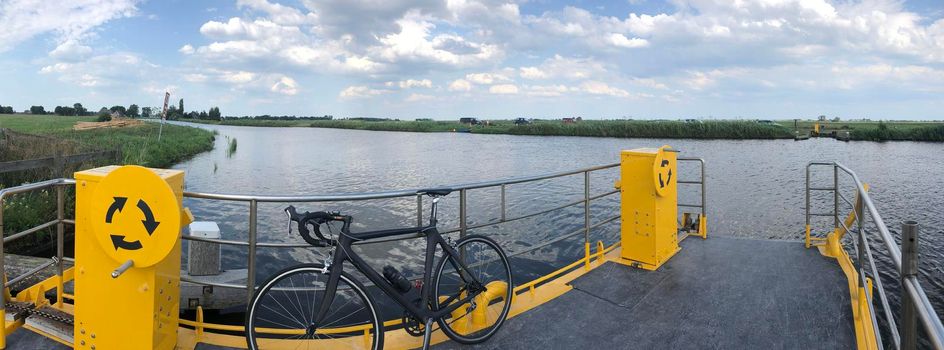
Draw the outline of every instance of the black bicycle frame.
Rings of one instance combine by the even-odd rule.
[[[471,300],[485,290],[480,281],[467,272],[468,268],[459,257],[459,253],[446,241],[442,237],[433,221],[429,226],[421,227],[367,232],[352,234],[348,231],[346,222],[339,239],[329,270],[329,276],[325,290],[325,297],[314,321],[315,324],[321,324],[335,296],[337,285],[343,270],[343,263],[348,260],[371,281],[403,307],[423,322],[429,319],[437,320],[450,313]],[[411,234],[422,233],[426,238],[427,242],[422,293],[422,301],[420,305],[416,305],[395,289],[396,288],[352,250],[352,243],[375,238]],[[431,295],[432,273],[434,259],[437,245],[445,252],[443,258],[454,257],[449,260],[467,283],[471,280],[472,285],[476,287],[475,291],[468,292],[467,296],[443,309],[436,310],[438,303],[435,296]],[[423,303],[431,306],[424,308]]]

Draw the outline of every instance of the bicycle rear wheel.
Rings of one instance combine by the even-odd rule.
[[[470,235],[459,240],[456,245],[456,250],[459,254],[456,259],[461,260],[468,270],[462,270],[452,256],[442,258],[437,266],[434,287],[438,311],[459,302],[475,289],[469,277],[474,276],[485,288],[471,301],[459,307],[450,314],[437,321],[443,331],[450,339],[463,344],[473,344],[482,342],[494,335],[504,322],[510,309],[513,291],[513,283],[510,265],[505,254],[499,245],[489,238],[478,235]]]
[[[329,276],[320,265],[310,264],[293,267],[277,273],[264,282],[250,303],[246,316],[246,338],[249,349],[291,348],[296,349],[382,349],[383,330],[372,301],[361,285],[344,273],[340,277],[335,296],[328,309],[324,320],[316,325],[314,319],[325,298],[325,286]]]

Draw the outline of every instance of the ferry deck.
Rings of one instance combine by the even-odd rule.
[[[675,187],[666,195],[651,195],[649,187],[660,172],[638,171],[624,150],[622,163],[560,173],[459,186],[462,219],[456,234],[488,225],[469,225],[464,216],[466,191],[501,186],[501,223],[519,219],[505,216],[505,186],[565,176],[584,175],[586,194],[577,204],[585,204],[586,222],[582,229],[534,246],[536,250],[584,234],[585,257],[533,281],[516,281],[510,317],[496,335],[482,344],[463,345],[452,342],[443,334],[434,330],[431,343],[433,349],[571,349],[644,348],[648,349],[733,348],[777,348],[880,349],[944,348],[944,327],[916,278],[918,224],[911,222],[902,223],[902,243],[899,247],[868,195],[868,186],[850,169],[838,163],[818,162],[807,164],[805,240],[785,241],[725,237],[723,233],[708,235],[704,161],[696,158],[677,158],[669,148],[633,150],[669,159],[674,170],[676,162],[700,162],[700,180],[671,180],[672,185],[689,184],[700,188],[702,201],[698,204],[678,204]],[[99,299],[111,291],[81,294],[70,287],[90,271],[64,267],[66,261],[92,269],[95,265],[82,265],[80,252],[72,262],[63,257],[28,272],[31,276],[54,267],[58,271],[37,284],[8,293],[2,304],[4,325],[0,346],[9,349],[96,349],[84,326],[103,319],[122,320],[121,313],[82,318],[77,310],[91,299]],[[168,316],[175,327],[163,328],[163,320],[146,324],[158,338],[147,347],[125,338],[134,348],[219,349],[246,348],[241,326],[206,323],[199,307],[196,320]],[[187,192],[180,196],[250,202],[252,223],[258,202],[311,202],[406,197],[416,194],[412,190],[339,197],[250,197]],[[901,279],[883,282],[901,284],[901,313],[897,316],[889,306],[887,293],[875,266],[872,249],[881,249],[891,256]],[[409,349],[422,347],[422,339],[408,335],[395,320],[387,320],[384,331],[385,349]],[[590,201],[617,194],[622,197],[620,215],[591,224]],[[591,196],[588,176],[595,171],[621,167],[616,190]],[[38,190],[85,186],[79,175],[76,180],[61,179],[0,190],[0,202],[12,195]],[[608,244],[589,241],[589,231],[613,220],[622,220],[622,240]],[[811,187],[811,168],[831,169],[833,187]],[[832,212],[817,213],[812,193],[819,191],[830,193]],[[833,217],[833,227],[817,228],[810,224],[815,216]],[[64,219],[60,208],[60,218],[42,228],[57,225],[60,235],[64,224],[81,225],[81,220]],[[839,175],[847,176],[855,186],[844,195],[839,187]],[[253,289],[253,272],[243,286],[216,283],[216,287]],[[250,252],[263,243],[255,242],[255,224],[250,224]],[[192,241],[234,245],[231,241],[184,237]],[[179,239],[176,252],[165,259],[179,270]],[[7,236],[5,242],[36,232],[37,228]],[[24,276],[7,277],[4,288],[18,284]],[[417,197],[418,221],[422,220],[422,199]],[[641,213],[654,215],[653,221],[639,220]],[[639,235],[640,221],[652,230]],[[847,216],[840,212],[842,202],[851,208]],[[180,282],[201,283],[190,277],[179,277]],[[670,230],[658,222],[668,216]],[[679,213],[678,207],[696,208],[691,212]],[[138,274],[140,269],[133,266],[123,268]],[[633,199],[636,207],[627,207],[627,199]],[[118,298],[97,303],[121,303]],[[302,345],[288,342],[285,349]],[[632,254],[642,248],[645,256]],[[77,218],[86,212],[77,208]],[[878,322],[880,312],[886,321]],[[919,327],[925,336],[917,337]],[[0,231],[3,218],[0,208]]]

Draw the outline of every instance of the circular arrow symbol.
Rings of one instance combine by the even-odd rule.
[[[93,189],[91,222],[94,232],[94,236],[102,252],[120,264],[132,259],[136,268],[152,266],[166,258],[175,248],[179,239],[182,210],[179,196],[171,187],[169,180],[179,186],[184,173],[174,170],[150,169],[138,166],[124,166],[115,168],[106,168],[107,173]]]
[[[111,239],[116,251],[120,248],[128,250],[137,250],[143,247],[141,243],[137,240],[129,242],[124,240],[125,236],[121,235],[115,235],[110,235]]]
[[[153,213],[150,207],[142,198],[137,203],[137,207],[142,213],[145,219],[141,221],[148,235],[150,237],[161,223],[156,221]],[[125,240],[126,235],[120,235],[110,234],[111,241],[115,249],[137,250],[143,247],[139,240],[129,241]],[[122,212],[128,198],[116,196],[106,212],[105,219],[105,223],[112,223],[115,212]]]
[[[142,212],[145,216],[145,220],[141,220],[144,226],[147,231],[149,236],[153,234],[154,230],[157,228],[160,223],[156,221],[150,208],[146,202],[143,199],[138,201],[137,206]]]

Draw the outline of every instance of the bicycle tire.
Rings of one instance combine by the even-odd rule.
[[[496,316],[494,324],[477,330],[472,334],[463,334],[454,327],[453,323],[469,314],[472,310],[467,310],[466,314],[450,321],[447,317],[451,317],[451,314],[436,321],[442,330],[451,340],[464,344],[477,344],[485,341],[495,334],[503,324],[509,312],[514,288],[510,264],[506,255],[499,245],[493,240],[487,237],[479,235],[470,235],[458,240],[455,247],[456,251],[462,252],[466,245],[474,243],[482,243],[487,247],[491,248],[495,254],[494,261],[501,263],[494,272],[504,273],[505,277],[502,281],[506,283],[506,290],[502,298],[505,304],[500,306],[501,310]],[[434,285],[434,300],[438,310],[449,305],[440,305],[442,293],[442,277],[450,271],[444,270],[452,256],[445,256],[440,260],[436,270]],[[466,266],[479,264],[473,261],[465,261],[468,258],[463,258]],[[486,319],[491,308],[491,304],[485,306]],[[490,281],[482,281],[486,286]],[[489,262],[483,266],[489,266]],[[469,256],[476,254],[465,254]]]
[[[259,340],[273,338],[260,338],[256,333],[257,327],[264,327],[261,323],[265,308],[270,311],[275,307],[268,307],[262,301],[271,293],[281,291],[287,296],[281,300],[292,307],[286,307],[273,296],[270,297],[287,313],[290,309],[302,313],[306,310],[312,310],[311,320],[322,303],[315,300],[319,292],[318,287],[310,288],[306,290],[295,288],[295,281],[290,278],[301,275],[304,282],[304,274],[311,274],[317,276],[323,276],[325,281],[329,278],[327,273],[323,273],[323,264],[304,264],[287,268],[270,276],[256,292],[247,308],[245,324],[246,328],[245,334],[248,349],[256,350],[265,349],[259,347]],[[364,349],[378,350],[383,348],[383,327],[372,299],[361,284],[346,273],[342,273],[339,279],[337,290],[354,292],[345,294],[349,302],[338,309],[347,306],[355,297],[361,300],[367,310],[364,314],[370,318],[365,324],[371,324],[373,331],[364,333],[363,330],[352,332],[346,337],[335,337],[325,334],[316,334],[312,333],[310,346],[313,342],[317,348],[322,348],[316,340],[324,340],[356,344],[357,338],[373,334],[373,340],[368,344],[364,341]],[[286,280],[292,281],[296,303],[292,301],[285,289],[279,290],[273,289],[278,283]],[[313,298],[311,303],[305,303],[308,297],[300,298],[297,294],[298,290],[311,292]],[[269,321],[269,323],[286,326],[285,330],[293,329],[284,323],[291,323],[291,318],[285,317],[279,322]],[[342,299],[337,294],[331,308]],[[332,314],[329,308],[328,319],[323,322],[330,322]],[[259,332],[263,334],[273,334],[270,332]],[[290,336],[284,340],[291,340]],[[335,326],[341,329],[346,327]],[[321,288],[320,293],[325,292]],[[332,322],[340,322],[339,319]],[[304,323],[298,322],[299,326]]]

